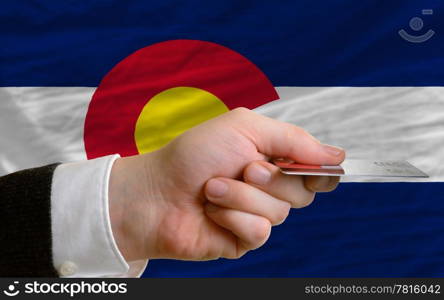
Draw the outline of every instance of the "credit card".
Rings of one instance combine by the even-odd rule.
[[[287,159],[277,159],[272,162],[280,168],[282,173],[290,175],[308,175],[331,176],[354,176],[377,177],[411,177],[426,178],[430,176],[408,162],[400,160],[374,160],[352,159],[346,159],[342,164],[334,166],[324,165],[312,165],[300,164]]]

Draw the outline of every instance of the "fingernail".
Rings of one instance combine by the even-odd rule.
[[[248,180],[255,184],[262,185],[264,185],[270,181],[271,175],[270,171],[264,167],[258,164],[255,164],[250,167],[248,175]]]
[[[344,150],[338,147],[333,146],[325,144],[322,144],[322,146],[324,150],[325,151],[331,155],[336,156],[338,156],[342,154]]]
[[[208,196],[213,197],[221,197],[226,193],[228,189],[228,185],[224,182],[218,179],[211,179],[207,184],[206,189]]]

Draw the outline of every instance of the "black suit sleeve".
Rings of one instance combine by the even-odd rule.
[[[21,171],[0,177],[0,276],[17,277],[33,276],[52,277],[59,276],[53,266],[52,257],[51,205],[51,190],[53,173],[58,164],[56,164]]]

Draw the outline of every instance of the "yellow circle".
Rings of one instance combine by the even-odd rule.
[[[214,95],[202,89],[191,87],[175,87],[161,92],[150,99],[144,107],[137,121],[134,135],[137,148],[140,153],[145,153],[153,151],[163,146],[176,137],[185,131],[205,121],[228,111],[228,109],[224,103]]]

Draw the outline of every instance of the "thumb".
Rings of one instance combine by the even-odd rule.
[[[322,144],[310,134],[301,128],[288,123],[283,122],[266,117],[245,109],[240,110],[242,115],[241,118],[244,122],[239,123],[244,127],[239,130],[248,136],[256,146],[259,152],[268,156],[276,158],[280,157],[284,158],[288,158],[300,163],[318,165],[338,165],[345,159],[345,150],[330,145]]]

